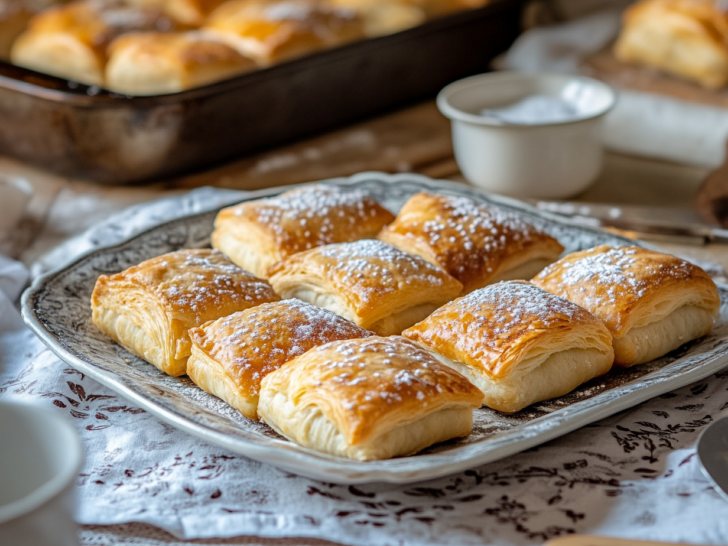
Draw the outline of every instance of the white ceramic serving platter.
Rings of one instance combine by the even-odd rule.
[[[719,286],[722,300],[720,315],[713,332],[655,361],[626,370],[616,370],[585,385],[566,396],[532,406],[510,416],[483,407],[475,412],[473,433],[467,438],[437,445],[417,455],[381,461],[357,462],[317,453],[283,439],[264,424],[249,420],[221,401],[197,388],[188,378],[171,378],[114,343],[93,326],[89,300],[98,275],[118,272],[147,259],[176,249],[208,246],[216,209],[161,224],[118,244],[93,251],[67,266],[37,279],[23,296],[22,310],[25,321],[59,358],[171,425],[230,450],[297,474],[326,481],[349,484],[372,482],[410,483],[454,473],[514,454],[611,415],[656,396],[704,378],[728,365],[728,287]],[[436,181],[413,175],[388,175],[364,172],[351,178],[324,181],[347,188],[365,190],[395,214],[410,196],[421,191],[468,196],[477,201],[517,213],[527,221],[556,237],[566,248],[567,253],[601,244],[624,245],[633,243],[627,239],[570,222],[511,199],[487,195],[475,189],[455,183]],[[275,195],[291,187],[247,193],[247,200]]]

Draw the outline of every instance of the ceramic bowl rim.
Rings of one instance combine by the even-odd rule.
[[[63,430],[63,434],[67,435],[70,440],[63,448],[68,458],[67,462],[52,478],[19,499],[0,506],[0,525],[33,512],[59,495],[73,482],[82,464],[82,450],[81,443],[76,430],[66,419],[48,409],[30,403],[18,402],[0,401],[0,411],[8,409],[33,413],[40,416],[44,419],[52,421],[52,425]]]
[[[460,121],[475,125],[492,128],[515,130],[529,130],[579,124],[603,117],[613,109],[617,102],[617,92],[609,85],[601,81],[586,76],[543,72],[529,72],[503,71],[485,73],[458,80],[448,85],[439,92],[436,101],[437,106],[441,113],[452,121]],[[455,93],[469,88],[486,86],[494,82],[510,80],[509,79],[561,81],[565,83],[572,81],[580,82],[598,89],[604,92],[608,99],[605,106],[591,114],[556,122],[525,124],[508,124],[495,122],[485,117],[470,113],[455,107],[451,104],[450,99]]]

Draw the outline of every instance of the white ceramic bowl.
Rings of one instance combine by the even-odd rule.
[[[603,118],[616,102],[615,92],[607,85],[594,79],[577,76],[504,72],[494,72],[460,80],[444,88],[437,97],[439,110],[452,121],[453,142],[456,160],[464,176],[473,184],[492,192],[523,198],[564,198],[582,192],[596,178],[601,169],[603,153],[601,127]],[[533,95],[561,98],[576,110],[577,115],[568,121],[524,125],[507,124],[479,115],[483,109],[501,108]]]
[[[16,546],[78,546],[77,527],[74,521],[74,487],[82,459],[81,445],[74,427],[57,413],[32,405],[1,402],[0,410],[0,544]]]

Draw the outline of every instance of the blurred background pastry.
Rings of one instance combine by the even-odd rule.
[[[109,60],[106,70],[106,86],[116,91],[133,95],[153,95],[179,92],[183,90],[204,85],[254,69],[256,65],[254,61],[227,45],[197,31],[165,33],[156,32],[131,33],[120,36],[108,48]]]
[[[148,30],[167,31],[173,28],[173,22],[157,8],[134,6],[122,0],[80,0],[64,6],[53,7],[37,15],[30,20],[28,28],[14,43],[11,52],[12,63],[35,70],[74,80],[85,84],[103,86],[105,66],[107,61],[107,46],[118,36],[126,32]]]

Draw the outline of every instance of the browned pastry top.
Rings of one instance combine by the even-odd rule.
[[[446,405],[480,407],[483,394],[463,376],[438,361],[426,351],[415,344],[398,336],[388,338],[372,337],[362,339],[332,342],[312,349],[265,378],[264,383],[281,392],[286,392],[289,399],[299,408],[312,404],[318,406],[325,415],[334,422],[351,445],[363,443],[383,429],[392,429],[396,424],[411,421]]]
[[[514,366],[523,362],[533,353],[546,354],[573,348],[596,348],[609,352],[612,339],[604,324],[592,314],[573,303],[558,297],[527,282],[512,281],[494,284],[475,291],[439,309],[422,322],[404,331],[402,335],[427,346],[443,356],[481,370],[493,378],[504,377],[513,371]]]
[[[206,249],[191,249],[165,254],[141,263],[117,274],[99,276],[94,293],[95,298],[113,286],[118,290],[125,285],[150,293],[155,301],[161,302],[170,318],[180,323],[183,328],[190,328],[233,312],[280,299],[268,283],[239,268],[218,251]]]
[[[69,4],[53,7],[35,16],[29,23],[29,30],[35,33],[50,33],[61,32],[73,34],[80,40],[95,48],[102,57],[106,55],[105,49],[111,41],[122,34],[133,31],[170,31],[174,26],[170,19],[162,15],[161,10],[153,7],[138,7],[122,0],[78,0]]]
[[[219,363],[240,388],[249,394],[258,395],[262,378],[287,362],[314,347],[333,341],[371,336],[372,332],[365,330],[329,311],[295,299],[265,304],[224,317],[189,331],[192,341],[209,357]]]
[[[545,269],[533,279],[533,283],[542,288],[572,301],[588,310],[604,321],[615,338],[620,338],[631,328],[659,320],[681,305],[696,305],[716,313],[720,304],[720,298],[714,282],[702,268],[676,257],[637,247],[612,248],[606,244],[586,250],[570,254]]]
[[[316,185],[293,190],[272,198],[248,202],[224,209],[218,215],[216,226],[229,225],[229,229],[243,229],[248,225],[256,225],[272,238],[281,258],[301,251],[328,244],[346,242],[374,235],[387,223],[393,220],[394,216],[375,201],[367,193],[360,191],[348,191],[332,186]]]
[[[564,249],[556,239],[538,230],[514,215],[495,208],[480,205],[468,198],[420,193],[411,197],[402,208],[395,221],[383,229],[379,238],[396,246],[415,253],[440,266],[463,284],[466,292],[485,285],[501,271],[511,267],[516,256],[522,264],[525,253],[528,258],[551,257],[555,260]]]
[[[288,284],[309,283],[327,287],[345,301],[359,318],[364,319],[367,324],[417,304],[433,301],[449,301],[460,293],[462,285],[439,267],[378,240],[366,239],[358,241],[324,246],[296,254],[269,268],[271,282],[281,294]]]

